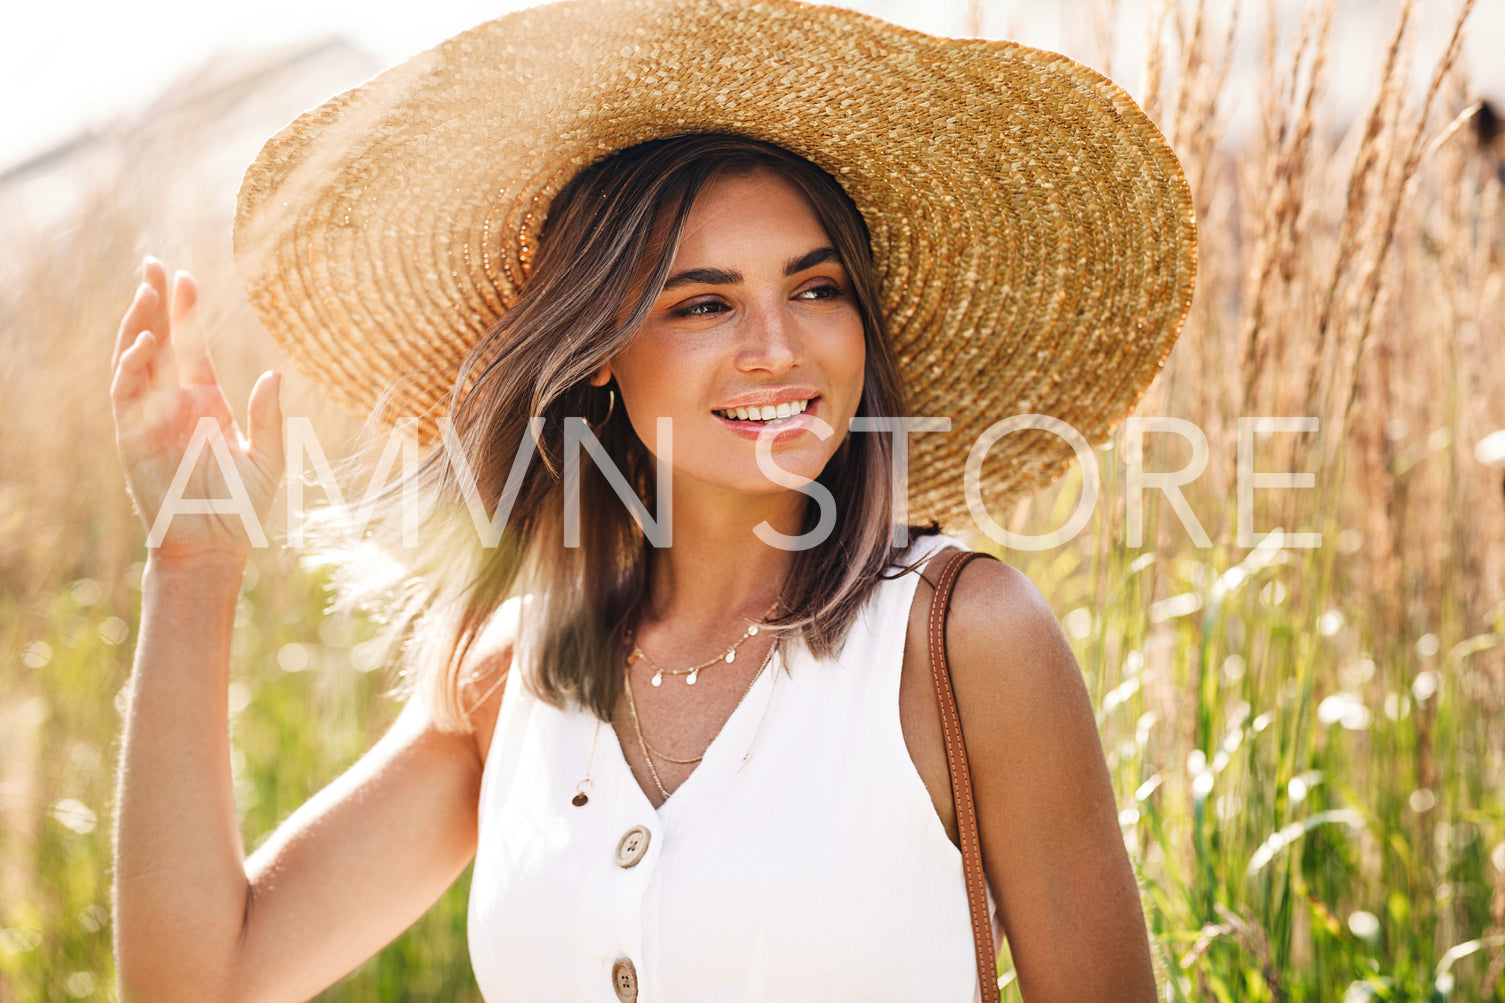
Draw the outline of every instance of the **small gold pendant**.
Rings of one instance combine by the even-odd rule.
[[[662,682],[662,671],[657,671],[651,679],[651,684],[655,687],[661,686]]]
[[[698,669],[688,674],[686,678],[686,685],[693,685],[697,682]]]

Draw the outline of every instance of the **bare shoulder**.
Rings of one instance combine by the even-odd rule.
[[[1026,574],[1001,560],[982,559],[970,561],[957,579],[951,599],[946,632],[948,660],[960,704],[1019,696],[1018,688],[1051,690],[1056,687],[1082,688],[1080,672],[1056,617],[1045,596]],[[911,633],[926,626],[933,586],[947,557],[955,551],[946,551],[936,557],[925,568],[912,613]]]
[[[492,615],[478,636],[467,655],[463,669],[465,681],[462,692],[472,728],[476,752],[480,763],[484,766],[494,732],[511,667],[518,627],[517,600],[508,600]]]
[[[1044,696],[1060,687],[1083,688],[1080,671],[1055,614],[1045,596],[1027,575],[1003,561],[983,559],[970,562],[959,576],[951,600],[947,631],[948,655],[958,689],[981,698],[1024,695],[1022,691],[1043,691]]]
[[[996,560],[973,560],[963,569],[952,594],[946,632],[950,673],[973,773],[989,774],[992,763],[1006,764],[1014,753],[1007,740],[1019,737],[1020,726],[1010,719],[1010,712],[1028,702],[1017,691],[1045,673],[1069,683],[1076,670],[1068,649],[1055,647],[1060,632],[1043,597],[1024,573]],[[928,648],[934,585],[954,550],[947,549],[931,557],[921,569],[909,615],[900,692],[900,714],[905,740],[913,762],[929,790],[936,812],[953,843],[959,840],[939,704]],[[1050,652],[1056,669],[1043,672],[1031,663],[1043,652]],[[993,788],[978,788],[980,802],[994,802]]]
[[[1154,999],[1155,987],[1136,883],[1118,826],[1116,805],[1085,680],[1053,611],[1035,584],[1021,571],[997,560],[970,561],[958,578],[947,625],[948,656],[974,788],[985,871],[999,906],[1024,994],[1031,999]],[[925,573],[933,581],[941,566],[934,563]],[[1095,951],[1081,952],[1081,943],[1094,943]]]
[[[948,660],[968,751],[976,770],[986,776],[1023,764],[1069,761],[1090,773],[1102,768],[1102,751],[1085,679],[1057,618],[1045,596],[1026,574],[1001,561],[983,559],[969,562],[956,582],[947,627]]]

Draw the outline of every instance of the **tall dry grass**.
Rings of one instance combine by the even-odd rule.
[[[1417,19],[1440,8],[1388,3],[1396,23],[1368,111],[1350,123],[1333,116],[1334,38],[1345,29],[1331,3],[1314,2],[1291,24],[1266,5],[1153,0],[1145,25],[1126,23],[1116,0],[1100,0],[1084,20],[1108,65],[1120,32],[1147,33],[1149,57],[1129,84],[1181,153],[1194,191],[1202,241],[1199,286],[1186,332],[1140,412],[1190,420],[1208,438],[1208,466],[1184,493],[1212,544],[1199,548],[1162,496],[1148,496],[1143,546],[1129,547],[1124,435],[1098,454],[1105,484],[1091,532],[1054,551],[1009,554],[1056,603],[1092,686],[1127,837],[1139,860],[1172,997],[1197,1000],[1505,999],[1501,945],[1505,932],[1505,731],[1493,724],[1505,702],[1505,509],[1500,472],[1473,460],[1472,443],[1505,424],[1505,142],[1490,131],[1453,46],[1416,65]],[[109,797],[116,696],[127,672],[141,536],[114,459],[105,382],[107,348],[145,250],[193,267],[202,280],[217,364],[235,402],[276,355],[246,311],[229,268],[227,217],[237,169],[282,117],[339,85],[316,74],[264,115],[270,77],[257,77],[254,102],[223,80],[193,84],[81,162],[80,200],[61,226],[27,224],[34,185],[0,178],[0,462],[0,1001],[110,996],[107,888]],[[320,589],[285,554],[259,553],[244,591],[233,696],[237,786],[249,845],[358,755],[391,716],[353,626],[323,619]],[[444,998],[474,992],[465,972],[462,886],[426,922],[329,998]],[[1318,417],[1319,433],[1255,436],[1257,469],[1314,473],[1315,488],[1254,491],[1253,527],[1322,534],[1319,549],[1238,543],[1238,420],[1245,416]],[[1074,500],[1072,480],[1009,514],[1019,531],[1060,526]],[[1176,434],[1146,434],[1144,469],[1178,470],[1191,452]],[[292,379],[290,412],[314,414],[326,445],[351,430]],[[1238,46],[1260,51],[1253,91],[1239,70]],[[992,10],[968,0],[969,23],[985,28]],[[1258,111],[1244,128],[1233,106],[1254,97]]]
[[[1413,66],[1419,17],[1439,17],[1439,7],[1401,3],[1369,111],[1350,125],[1329,114],[1334,4],[1314,1],[1285,42],[1269,6],[1159,3],[1153,6],[1142,100],[1181,154],[1195,193],[1202,251],[1197,294],[1186,332],[1140,412],[1186,418],[1207,434],[1209,464],[1185,494],[1212,541],[1201,549],[1162,497],[1150,502],[1144,549],[1127,547],[1122,433],[1101,457],[1108,485],[1091,540],[1049,555],[1012,555],[1059,604],[1101,700],[1104,739],[1122,796],[1126,834],[1141,855],[1175,995],[1198,999],[1505,999],[1501,948],[1505,925],[1505,733],[1494,724],[1505,695],[1505,510],[1500,471],[1474,460],[1473,444],[1505,423],[1505,151],[1458,58],[1471,1],[1446,10],[1456,27],[1433,64]],[[1255,437],[1258,470],[1312,472],[1315,488],[1254,492],[1254,527],[1321,534],[1321,548],[1241,547],[1236,534],[1239,418],[1315,416],[1319,432]],[[1230,132],[1228,67],[1249,19],[1264,38],[1256,126]],[[1070,483],[1017,511],[1015,526],[1058,527],[1075,491]],[[1177,435],[1147,436],[1144,469],[1177,471],[1191,454]]]

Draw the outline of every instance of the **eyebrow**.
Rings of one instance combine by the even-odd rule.
[[[714,268],[696,268],[677,273],[666,280],[663,286],[663,291],[689,284],[724,285],[737,284],[743,282],[743,276],[737,271]],[[823,246],[786,261],[783,272],[786,277],[791,277],[805,270],[830,261],[839,260],[839,256],[833,247]]]

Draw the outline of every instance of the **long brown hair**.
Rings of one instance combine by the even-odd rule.
[[[386,597],[388,609],[411,641],[403,689],[426,696],[441,728],[469,730],[465,693],[489,682],[465,677],[465,656],[503,600],[527,594],[516,650],[536,668],[529,677],[541,697],[557,705],[574,701],[609,720],[621,686],[622,642],[643,611],[655,550],[587,452],[580,460],[580,547],[563,545],[565,418],[583,418],[651,513],[655,510],[655,463],[619,407],[611,411],[608,390],[591,386],[588,378],[627,344],[651,308],[668,274],[688,211],[707,184],[722,177],[769,169],[796,186],[808,199],[848,272],[865,331],[866,363],[858,416],[903,416],[902,386],[883,319],[867,229],[855,205],[832,178],[813,164],[776,146],[738,136],[701,134],[657,140],[623,150],[582,170],[555,197],[521,296],[476,345],[457,374],[449,405],[454,437],[483,499],[501,499],[519,448],[541,423],[536,458],[517,485],[501,541],[489,549],[459,530],[463,483],[450,456],[436,444],[393,493],[416,490],[440,505],[434,525],[447,526],[403,563],[408,576]],[[818,479],[834,496],[839,518],[825,542],[796,554],[780,595],[779,645],[800,638],[817,657],[834,652],[895,554],[892,544],[891,440],[885,434],[849,434]],[[817,507],[807,503],[803,532],[815,528]]]

